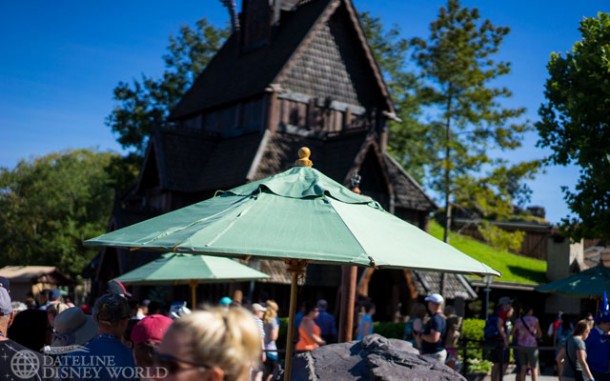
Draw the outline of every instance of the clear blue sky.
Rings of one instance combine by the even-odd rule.
[[[122,152],[110,130],[103,122],[113,107],[112,90],[119,81],[128,81],[141,75],[158,76],[163,70],[162,56],[165,52],[169,35],[176,33],[181,25],[191,25],[202,16],[221,26],[228,22],[228,14],[218,0],[186,0],[179,2],[156,0],[101,1],[97,0],[38,0],[20,1],[0,0],[0,108],[0,166],[13,168],[19,160],[71,148],[93,148]],[[488,1],[464,1],[465,5],[478,7],[482,16],[497,25],[509,26],[511,30],[498,57],[513,63],[512,74],[501,81],[515,93],[507,105],[527,107],[527,119],[536,120],[538,107],[543,100],[543,84],[547,75],[545,67],[551,52],[566,52],[580,37],[577,28],[583,17],[594,16],[599,11],[608,11],[608,3],[600,0],[532,0]],[[444,1],[384,0],[354,0],[358,10],[367,10],[388,24],[397,24],[405,37],[428,37],[428,23],[433,20]],[[550,222],[557,222],[568,213],[560,189],[561,185],[572,186],[579,171],[575,168],[550,168],[530,184],[534,191],[531,204],[545,206]],[[535,148],[536,134],[530,134],[524,141],[524,148],[509,157],[515,160],[542,158],[546,152]]]

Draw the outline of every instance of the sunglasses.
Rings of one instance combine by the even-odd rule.
[[[196,369],[200,371],[204,371],[211,368],[210,366],[204,364],[200,364],[185,360],[179,359],[171,355],[167,354],[160,353],[155,350],[152,355],[153,363],[158,367],[163,368],[167,370],[168,374],[175,374],[185,370]]]

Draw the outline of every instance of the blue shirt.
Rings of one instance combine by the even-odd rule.
[[[366,336],[372,334],[373,330],[373,320],[371,315],[367,314],[366,314],[361,317],[359,325],[357,340],[361,340]],[[368,325],[368,330],[365,332],[364,330],[366,323],[370,323]]]
[[[106,381],[132,381],[138,378],[133,357],[132,351],[119,340],[111,335],[103,334],[97,336],[86,344],[84,345],[83,349],[68,353],[61,358],[60,377],[63,380],[75,381],[92,379]]]
[[[585,340],[587,355],[587,361],[590,371],[608,373],[609,369],[610,342],[608,341],[610,337],[602,331],[596,325],[590,332],[589,337]]]
[[[444,349],[443,339],[445,335],[446,327],[446,321],[444,317],[437,313],[432,315],[424,327],[423,334],[430,334],[432,330],[440,333],[440,337],[438,341],[434,343],[432,343],[422,340],[421,347],[421,354],[431,354],[439,352]]]
[[[315,320],[315,323],[320,327],[322,336],[331,336],[336,337],[337,335],[335,320],[334,316],[324,310],[320,310],[318,316]]]

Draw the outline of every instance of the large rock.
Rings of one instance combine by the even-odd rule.
[[[325,346],[312,351],[301,353],[294,357],[291,381],[306,381],[329,380],[333,381],[346,380],[372,381],[385,380],[413,380],[430,381],[453,380],[466,380],[463,376],[447,366],[438,362],[419,355],[417,350],[413,348],[411,344],[403,340],[389,339],[374,333],[363,340]]]

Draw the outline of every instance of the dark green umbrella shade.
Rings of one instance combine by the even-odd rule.
[[[610,292],[610,269],[602,265],[599,265],[592,268],[549,283],[538,286],[535,291],[544,292],[557,293],[578,296],[599,296],[603,295],[604,291]]]

